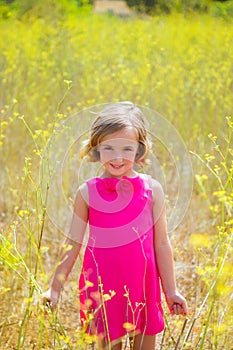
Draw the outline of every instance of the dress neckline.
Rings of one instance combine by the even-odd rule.
[[[97,182],[103,187],[107,190],[114,191],[121,189],[121,188],[127,190],[127,185],[132,185],[129,187],[134,187],[140,184],[141,182],[141,174],[138,173],[136,176],[132,177],[131,177],[125,175],[120,178],[114,177],[106,177],[102,178],[100,177],[96,177]]]
[[[140,174],[138,173],[137,172],[136,176],[131,177],[126,175],[123,175],[121,178],[117,177],[97,177],[97,178],[102,180],[109,179],[123,180],[124,179],[131,180],[136,179],[140,177]]]

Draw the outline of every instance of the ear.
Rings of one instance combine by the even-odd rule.
[[[98,161],[100,160],[100,152],[98,150],[98,146],[97,146],[92,150],[95,160]]]
[[[135,159],[137,163],[139,159],[143,158],[143,157],[145,153],[145,146],[141,143],[139,142],[137,151]]]

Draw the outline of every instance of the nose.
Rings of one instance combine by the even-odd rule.
[[[122,160],[123,158],[122,153],[119,151],[115,151],[112,155],[112,160]]]

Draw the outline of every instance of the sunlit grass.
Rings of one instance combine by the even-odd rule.
[[[232,319],[233,307],[232,284],[232,176],[233,172],[232,155],[232,119],[224,117],[232,115],[233,62],[233,27],[231,23],[206,16],[184,18],[180,15],[165,17],[124,19],[108,16],[76,14],[62,19],[49,20],[29,16],[20,21],[12,18],[0,22],[1,37],[5,39],[0,41],[0,99],[1,127],[0,131],[1,165],[1,187],[0,200],[2,240],[0,251],[1,271],[0,293],[1,297],[0,348],[30,349],[55,348],[81,349],[95,340],[87,337],[79,331],[77,285],[79,262],[63,292],[60,308],[56,314],[50,312],[46,318],[41,307],[34,303],[45,288],[54,269],[63,237],[49,221],[46,215],[46,203],[41,198],[38,170],[45,145],[59,123],[77,111],[95,104],[121,100],[130,100],[140,105],[145,105],[158,111],[172,122],[183,137],[192,157],[195,181],[190,209],[184,221],[171,237],[174,246],[179,289],[187,296],[190,307],[190,314],[186,320],[166,315],[167,325],[165,332],[159,339],[161,349],[231,349],[233,328]]]

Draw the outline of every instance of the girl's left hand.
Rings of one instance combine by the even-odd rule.
[[[178,315],[183,314],[181,315],[186,315],[188,314],[188,310],[187,303],[185,299],[178,291],[171,293],[166,293],[166,295],[165,295],[168,307],[172,315],[173,314]]]

